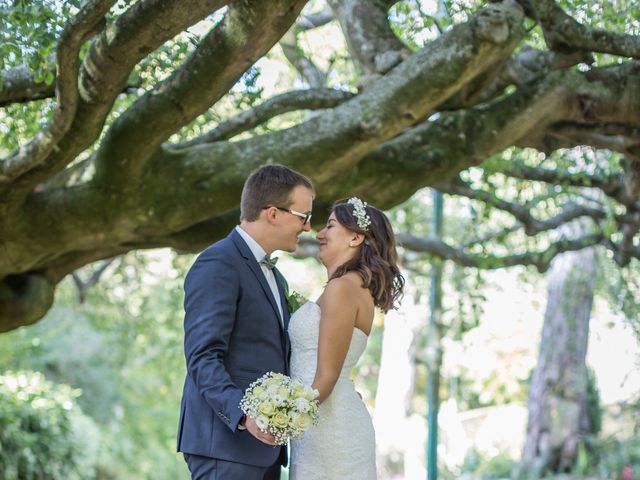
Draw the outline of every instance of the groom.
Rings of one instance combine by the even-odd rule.
[[[184,345],[187,369],[182,401],[176,449],[183,453],[193,479],[258,480],[275,480],[280,478],[280,466],[287,461],[285,447],[274,447],[274,436],[260,431],[253,418],[245,416],[238,406],[248,385],[268,371],[288,373],[289,341],[286,330],[289,318],[285,293],[285,281],[269,256],[275,250],[295,251],[299,234],[309,231],[314,190],[310,179],[282,165],[266,165],[254,171],[247,179],[242,192],[240,222],[226,238],[212,245],[200,254],[188,273],[185,282],[185,336]]]

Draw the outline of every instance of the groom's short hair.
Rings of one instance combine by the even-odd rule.
[[[293,189],[297,186],[303,186],[314,192],[314,188],[310,179],[298,172],[283,165],[277,164],[268,164],[260,167],[252,172],[245,182],[241,197],[241,209],[240,220],[253,221],[257,220],[263,208],[273,206],[284,208],[289,208],[292,202],[290,196]]]

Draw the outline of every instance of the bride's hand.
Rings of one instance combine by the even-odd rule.
[[[253,418],[249,416],[246,417],[245,426],[247,431],[257,439],[264,443],[268,445],[275,446],[276,444],[275,438],[272,434],[262,431],[258,426]]]

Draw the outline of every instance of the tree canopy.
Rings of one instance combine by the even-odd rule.
[[[596,244],[606,245],[620,266],[639,256],[640,128],[640,8],[633,1],[508,0],[486,4],[474,1],[439,2],[366,0],[299,1],[142,0],[0,1],[0,133],[0,332],[35,322],[51,307],[57,282],[81,266],[133,250],[166,246],[193,252],[225,234],[237,220],[240,191],[247,174],[262,163],[284,163],[310,176],[317,187],[316,209],[322,212],[337,198],[356,194],[385,209],[398,204],[426,185],[444,192],[479,199],[512,215],[530,237],[577,219],[592,218],[589,228],[531,262],[543,270],[554,253]],[[296,81],[267,97],[255,81],[262,74],[258,60],[282,53],[297,72]],[[511,178],[511,200],[504,200],[496,189],[486,189],[466,170],[482,163],[486,172]],[[309,47],[307,35],[338,25],[346,43],[343,52]],[[538,193],[531,199],[517,193],[524,182],[538,182]],[[537,208],[552,198],[553,203],[539,219]]]

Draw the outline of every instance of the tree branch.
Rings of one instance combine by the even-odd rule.
[[[237,211],[237,203],[247,171],[267,162],[280,162],[288,164],[313,178],[323,195],[316,204],[329,203],[337,197],[336,186],[352,173],[360,159],[378,145],[395,136],[427,113],[486,67],[485,60],[509,55],[523,32],[517,18],[504,17],[512,36],[497,45],[482,32],[482,20],[472,19],[468,24],[455,27],[398,66],[367,91],[294,127],[241,141],[204,144],[177,151],[168,147],[159,149],[146,167],[144,181],[134,186],[89,182],[72,187],[31,193],[20,207],[20,218],[29,218],[29,222],[15,222],[16,227],[4,232],[5,245],[12,247],[12,256],[0,256],[0,278],[8,273],[38,269],[48,269],[54,259],[73,252],[102,250],[107,257],[144,243],[149,239],[165,238],[215,217]],[[47,224],[48,234],[43,238],[34,233]],[[82,225],[83,236],[72,225]],[[93,233],[107,230],[109,235]]]
[[[80,304],[84,303],[88,291],[96,285],[107,268],[115,261],[115,257],[102,261],[101,263],[91,274],[86,280],[82,279],[78,271],[72,272],[72,278],[77,289],[78,293],[78,301]]]
[[[495,21],[503,21],[510,36],[495,44],[491,33],[486,32],[487,15],[479,15],[467,24],[455,27],[423,50],[413,55],[378,82],[370,90],[336,107],[287,130],[267,134],[227,145],[219,142],[206,148],[181,153],[180,165],[187,165],[180,175],[184,178],[192,178],[206,172],[210,176],[212,167],[226,169],[216,158],[226,164],[233,161],[238,165],[258,165],[281,158],[288,164],[301,170],[308,169],[315,179],[324,183],[328,177],[339,177],[365,154],[377,145],[392,137],[425,115],[499,57],[507,57],[523,32],[518,18],[509,15],[497,16]],[[127,149],[127,164],[136,163],[136,171],[142,171],[142,165],[137,165],[144,159],[151,144],[164,137],[163,127],[179,121],[170,113],[177,113],[170,107],[161,112],[159,103],[167,100],[161,93],[144,101],[154,103],[154,108],[141,108],[139,115],[135,108],[119,118],[121,134],[129,141],[113,142],[113,138],[105,139],[104,145],[138,147],[133,152]],[[110,177],[112,183],[137,189],[136,176],[131,180],[131,170],[117,160],[123,156],[119,151],[107,156],[110,147],[104,146],[99,154],[105,162],[96,173],[101,182]],[[164,170],[165,151],[157,151],[145,168],[145,172]],[[193,98],[202,99],[203,92],[187,82],[179,87]],[[326,162],[322,163],[310,156],[310,152],[321,152]],[[125,128],[127,117],[135,119],[137,129]],[[240,175],[232,180],[240,189],[243,179]],[[211,211],[208,205],[202,212]],[[175,186],[166,186],[175,192]],[[444,45],[456,45],[453,49]],[[142,128],[140,124],[151,126]]]
[[[311,14],[304,14],[299,17],[296,22],[296,28],[300,31],[304,31],[318,28],[327,24],[334,20],[334,16],[331,8],[326,4],[322,10]]]
[[[389,7],[382,2],[371,0],[327,0],[334,12],[335,17],[339,20],[349,48],[353,58],[363,75],[362,84],[367,85],[374,79],[389,71],[410,55],[410,51],[406,48],[393,32],[388,24],[387,11]]]
[[[285,56],[292,66],[296,69],[311,88],[318,88],[322,87],[326,84],[327,74],[317,67],[311,59],[307,57],[299,46],[297,40],[297,28],[293,27],[282,38],[279,43]]]
[[[445,112],[407,130],[362,158],[357,168],[338,177],[332,185],[332,193],[347,191],[351,194],[368,197],[375,191],[376,204],[386,208],[404,201],[420,188],[446,181],[472,165],[477,165],[494,154],[514,145],[523,147],[532,146],[532,135],[543,132],[533,146],[545,152],[554,151],[552,147],[563,148],[567,145],[547,144],[545,133],[562,121],[640,123],[640,88],[632,78],[640,71],[640,65],[633,63],[598,72],[596,81],[596,72],[557,71],[519,88],[513,93],[488,104],[454,112]]]
[[[633,215],[634,222],[630,224],[626,224],[622,226],[622,238],[614,255],[614,259],[618,265],[623,266],[628,265],[632,257],[640,258],[638,255],[640,251],[634,244],[634,239],[640,230],[640,212]]]
[[[38,133],[34,138],[11,155],[0,162],[0,185],[6,184],[42,162],[50,153],[65,133],[69,130],[76,112],[79,96],[77,85],[77,79],[80,61],[79,56],[80,49],[89,36],[95,34],[95,30],[116,0],[91,0],[84,4],[80,11],[65,29],[59,42],[56,56],[58,65],[58,72],[56,86],[58,101],[52,118],[47,127]]]
[[[326,3],[323,10],[312,14],[303,14],[299,16],[294,25],[283,37],[279,43],[287,60],[294,66],[310,87],[315,88],[323,87],[326,84],[327,74],[317,67],[313,61],[303,53],[298,44],[297,37],[298,33],[308,31],[326,25],[334,19],[332,10]]]
[[[93,41],[80,69],[78,81],[79,103],[71,126],[46,159],[13,182],[9,191],[0,192],[0,199],[4,193],[5,204],[19,205],[26,195],[37,185],[61,170],[97,139],[104,125],[105,120],[117,95],[123,90],[130,72],[137,63],[160,45],[227,2],[222,0],[143,0],[133,5],[110,25]]]
[[[47,98],[51,98],[55,96],[55,84],[48,85],[44,82],[37,83],[34,79],[33,73],[28,67],[16,67],[0,72],[0,107],[4,107],[11,104],[18,103],[24,103]],[[55,75],[55,68],[51,67],[50,72]]]
[[[617,124],[581,124],[573,122],[565,122],[548,131],[548,135],[556,138],[562,143],[573,145],[589,145],[595,148],[606,149],[628,155],[635,155],[640,146],[640,129],[635,126],[625,125],[624,128],[617,128]]]
[[[438,184],[433,187],[444,193],[461,196],[480,201],[511,214],[519,221],[523,224],[525,233],[529,236],[533,236],[541,232],[551,230],[576,219],[583,217],[589,217],[595,220],[600,220],[606,218],[606,214],[604,211],[586,206],[574,204],[568,204],[563,207],[561,212],[545,220],[541,220],[537,219],[531,214],[529,205],[523,205],[503,200],[498,197],[494,193],[472,188],[462,181],[458,179],[457,181],[445,184]]]
[[[585,173],[575,174],[563,169],[547,169],[540,167],[530,167],[517,162],[510,162],[501,169],[501,173],[511,177],[554,184],[559,184],[568,185],[576,187],[597,188],[607,195],[623,204],[627,204],[627,198],[625,198],[623,186],[623,176],[620,174],[609,176],[594,174],[589,175]]]
[[[599,244],[603,241],[604,237],[602,233],[598,232],[575,239],[563,239],[553,243],[545,250],[503,256],[489,255],[472,255],[450,246],[442,240],[430,238],[419,238],[404,234],[397,234],[397,239],[402,247],[413,251],[426,253],[447,260],[453,261],[459,265],[484,269],[492,269],[505,268],[517,265],[533,266],[542,274],[548,269],[553,258],[563,252],[580,250],[587,247]]]
[[[354,94],[346,91],[324,88],[292,91],[272,97],[255,107],[239,114],[235,117],[220,124],[215,128],[195,139],[174,146],[178,148],[186,148],[197,144],[210,143],[223,140],[227,140],[241,133],[252,129],[281,114],[298,110],[311,110],[332,108],[352,98]]]
[[[149,92],[142,97],[114,122],[96,154],[96,181],[136,188],[147,161],[169,136],[204,112],[228,92],[250,65],[264,55],[291,26],[305,2],[301,0],[281,0],[269,2],[256,0],[249,2],[236,2],[229,6],[224,18],[202,41],[190,58],[154,91]]]
[[[513,267],[518,265],[527,266],[534,266],[541,274],[546,271],[555,257],[563,252],[580,250],[603,242],[604,236],[600,231],[574,239],[562,239],[552,243],[544,250],[501,256],[488,254],[484,255],[466,253],[463,248],[455,248],[444,241],[436,238],[421,238],[409,234],[397,232],[396,236],[399,246],[406,250],[419,253],[425,253],[445,260],[449,260],[461,266],[490,270]],[[318,240],[307,236],[302,236],[293,257],[302,258],[313,257],[317,256],[318,246]]]
[[[15,85],[15,90],[6,93],[7,96],[5,101],[0,101],[0,108],[6,107],[10,105],[22,103],[28,103],[56,97],[56,89],[55,82],[50,85],[43,84],[25,84],[21,86]],[[139,88],[141,88],[140,84],[131,83],[124,86],[120,93],[125,94],[130,94],[137,93]],[[55,68],[52,68],[52,72],[55,73]],[[0,92],[0,97],[3,97],[2,92]],[[0,82],[3,82],[2,78],[0,78]]]
[[[492,241],[504,238],[510,234],[516,232],[522,228],[521,224],[515,223],[517,224],[495,231],[491,232],[479,237],[472,238],[460,245],[463,250],[471,246],[475,245],[482,244]]]
[[[453,97],[441,106],[440,110],[454,110],[488,102],[504,94],[505,89],[510,85],[521,86],[540,78],[553,71],[566,69],[579,63],[591,64],[593,60],[592,56],[583,52],[577,52],[566,54],[557,52],[538,50],[526,45],[521,50],[498,69],[488,74],[486,78],[457,95]]]
[[[584,51],[605,53],[638,59],[640,59],[640,37],[590,28],[581,24],[559,7],[554,0],[527,0],[535,12],[537,18],[542,26],[547,45],[553,50],[562,51],[573,51],[580,50]]]

